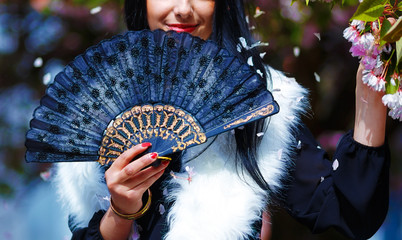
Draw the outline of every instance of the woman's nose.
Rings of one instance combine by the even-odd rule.
[[[193,11],[192,4],[192,0],[176,0],[176,5],[174,9],[174,11],[175,15],[180,17],[184,19],[187,18],[192,15]]]

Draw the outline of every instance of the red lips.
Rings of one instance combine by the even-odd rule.
[[[190,33],[194,31],[197,27],[199,25],[189,24],[168,24],[169,29],[178,32],[186,32]]]

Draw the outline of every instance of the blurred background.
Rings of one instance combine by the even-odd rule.
[[[104,39],[125,31],[122,9],[122,0],[0,0],[0,239],[10,240],[29,239],[53,240],[68,239],[72,236],[67,227],[67,217],[59,205],[49,180],[52,176],[49,164],[26,164],[24,160],[25,149],[24,144],[25,136],[32,114],[47,86],[69,61],[89,47]],[[312,108],[311,114],[304,120],[324,148],[332,155],[340,136],[353,126],[354,116],[354,96],[355,76],[359,61],[349,55],[350,44],[343,38],[342,33],[356,9],[359,0],[346,0],[343,7],[311,1],[309,6],[305,6],[304,1],[296,2],[291,7],[291,0],[247,0],[250,23],[257,39],[270,44],[260,50],[265,53],[264,61],[274,67],[288,73],[309,89]],[[389,214],[381,229],[372,239],[381,240],[402,239],[402,124],[389,118],[387,124],[387,132],[392,154],[391,173],[391,197]],[[331,229],[323,234],[314,235],[283,212],[278,211],[272,219],[272,239],[346,239]]]

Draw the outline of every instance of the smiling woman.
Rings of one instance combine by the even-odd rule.
[[[208,39],[212,32],[214,10],[215,8],[215,0],[175,0],[171,1],[161,0],[147,0],[147,18],[150,30],[161,29],[166,30],[173,30],[179,32],[186,32],[190,33],[194,36],[197,36],[205,40]]]

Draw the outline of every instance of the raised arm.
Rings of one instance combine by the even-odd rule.
[[[356,141],[364,145],[373,147],[377,147],[383,145],[385,138],[386,112],[387,112],[386,106],[382,103],[381,99],[384,93],[375,91],[365,84],[364,84],[362,80],[362,75],[363,67],[364,66],[360,65],[356,76],[357,80],[356,87],[356,110],[355,117],[354,134],[353,136]]]

